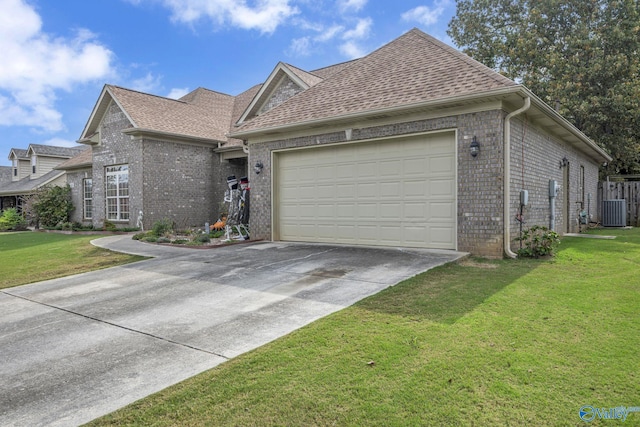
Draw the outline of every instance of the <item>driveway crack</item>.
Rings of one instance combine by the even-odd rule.
[[[93,321],[145,336],[190,349],[219,357],[229,361],[230,358],[221,354],[191,345],[183,343],[164,337],[135,329],[121,325],[98,318],[46,303],[42,302],[18,295],[16,295],[6,291],[0,291],[0,293],[4,294],[10,297],[16,298],[36,304],[57,310]]]

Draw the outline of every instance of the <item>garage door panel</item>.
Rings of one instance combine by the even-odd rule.
[[[429,158],[429,170],[431,175],[441,173],[439,174],[450,175],[450,171],[453,170],[455,162],[453,156],[434,156]]]
[[[327,146],[276,153],[278,169],[275,173],[275,203],[276,239],[285,240],[456,249],[456,182],[455,139],[452,131],[448,133],[375,142]]]

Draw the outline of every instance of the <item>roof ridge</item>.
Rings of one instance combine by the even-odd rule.
[[[436,47],[453,55],[472,66],[476,69],[483,72],[484,74],[498,82],[503,82],[508,81],[515,84],[512,80],[502,75],[496,71],[458,50],[436,38],[415,27],[404,35],[414,34],[425,39]]]
[[[153,94],[134,89],[126,88],[118,85],[106,84],[104,85],[108,88],[114,88],[143,95],[162,99],[170,101],[174,101],[186,104],[187,102],[180,100],[182,99],[178,99],[170,98],[165,96]]]

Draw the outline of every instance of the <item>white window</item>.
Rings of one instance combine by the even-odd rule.
[[[36,167],[37,159],[35,155],[34,154],[31,158],[32,172],[32,174],[35,174],[36,172]]]
[[[12,158],[13,176],[16,177],[17,177],[18,173],[18,159],[14,158],[13,160]]]
[[[83,179],[83,215],[84,219],[92,219],[92,179]]]
[[[129,198],[128,175],[128,165],[120,165],[106,167],[106,203],[107,201],[106,214],[107,220],[120,221],[126,221],[130,219]]]

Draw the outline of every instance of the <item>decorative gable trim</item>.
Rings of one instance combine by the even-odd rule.
[[[265,109],[274,94],[282,85],[288,79],[303,91],[308,89],[310,85],[303,81],[293,69],[285,63],[279,62],[262,86],[236,124],[238,125],[251,118],[261,114],[276,106],[277,104]]]

